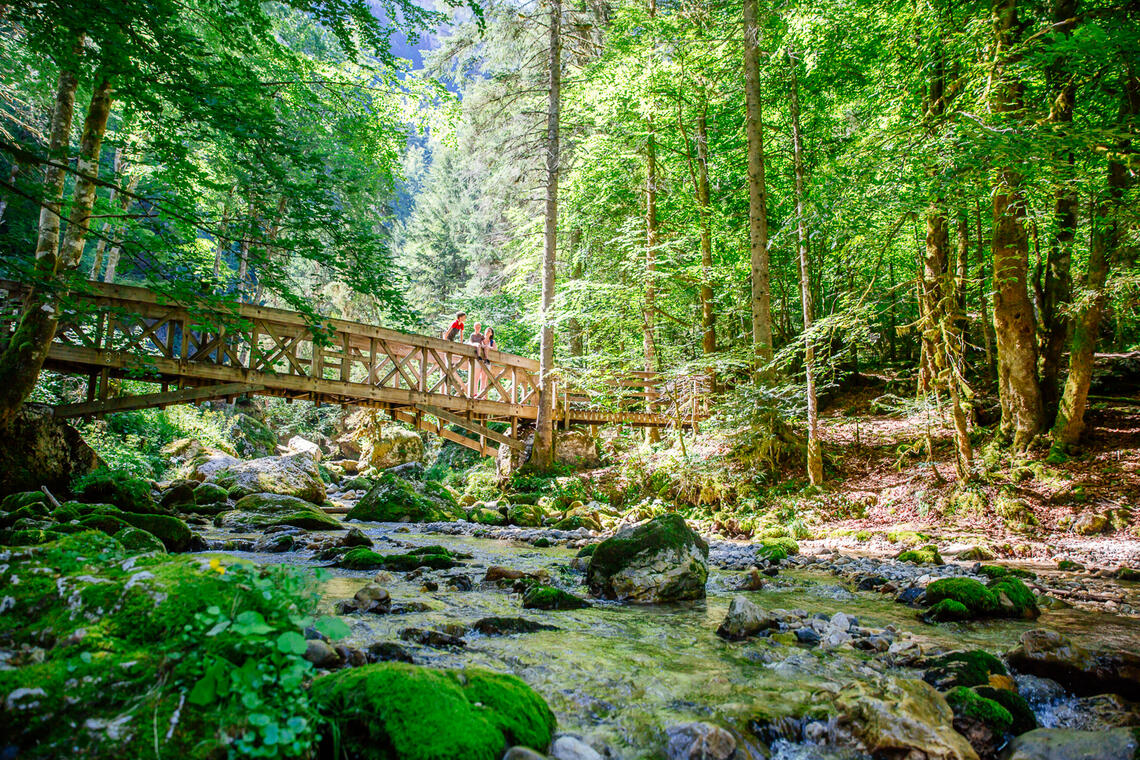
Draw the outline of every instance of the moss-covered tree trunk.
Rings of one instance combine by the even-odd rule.
[[[1124,192],[1129,183],[1129,172],[1124,160],[1131,150],[1131,140],[1122,140],[1109,160],[1106,193],[1099,203],[1095,203],[1088,268],[1084,290],[1079,300],[1079,308],[1073,323],[1069,362],[1069,371],[1051,433],[1054,448],[1063,448],[1077,443],[1085,427],[1085,415],[1098,333],[1106,296],[1105,287],[1111,261],[1123,235],[1121,215]],[[1122,99],[1120,121],[1125,130],[1136,130],[1136,116],[1140,113],[1140,77],[1128,77]]]
[[[751,301],[752,341],[758,364],[762,365],[771,361],[773,350],[770,287],[769,234],[767,214],[767,191],[765,174],[762,99],[760,80],[759,28],[757,0],[743,0],[744,50],[744,67],[746,110],[745,127],[748,149],[749,227],[751,282]]]
[[[1022,191],[1022,176],[1006,161],[996,169],[993,193],[993,234],[992,251],[994,284],[993,315],[997,349],[999,392],[1001,407],[1000,436],[1017,451],[1025,451],[1041,429],[1043,420],[1042,402],[1037,372],[1036,319],[1028,293],[1028,238],[1024,222],[1027,210]],[[1006,65],[1018,26],[1016,0],[994,0],[995,58],[990,105],[992,113],[1007,119],[1020,120],[1023,109],[1021,85]]]

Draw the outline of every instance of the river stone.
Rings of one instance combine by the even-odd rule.
[[[1099,514],[1087,513],[1079,516],[1072,524],[1072,531],[1079,535],[1095,535],[1101,533],[1108,525],[1108,518]]]
[[[300,436],[293,436],[288,441],[286,445],[289,454],[304,453],[310,455],[315,461],[320,462],[322,457],[322,451],[319,445],[311,441]]]
[[[341,658],[337,651],[331,645],[324,641],[317,639],[306,640],[306,650],[303,657],[318,668],[332,668],[337,666],[341,663]]]
[[[464,516],[463,510],[457,505],[443,486],[435,481],[420,482],[407,480],[386,471],[369,491],[346,515],[344,519],[383,522],[435,522],[457,520]]]
[[[564,735],[556,738],[550,748],[550,755],[553,760],[603,760],[602,756],[596,751],[584,742],[574,736]]]
[[[326,489],[316,462],[310,455],[302,453],[285,456],[271,456],[240,463],[214,471],[207,477],[210,481],[231,491],[236,487],[252,493],[267,493],[293,497],[317,504],[323,503],[326,498]]]
[[[547,756],[525,747],[517,746],[509,748],[501,760],[547,760]]]
[[[1014,739],[1011,745],[1008,760],[1131,760],[1136,757],[1139,749],[1137,737],[1131,729],[1121,728],[1105,731],[1082,731],[1067,729],[1042,728],[1030,731]]]
[[[587,583],[592,594],[603,598],[640,603],[657,603],[704,598],[708,572],[708,544],[676,514],[666,514],[639,525],[625,527],[614,536],[600,543],[591,556],[587,572]]]
[[[229,528],[264,528],[278,525],[295,527],[310,530],[337,530],[343,527],[338,521],[315,505],[295,497],[271,493],[254,493],[237,500],[234,510],[223,514],[219,519],[221,526]]]
[[[929,760],[978,760],[978,755],[966,739],[953,729],[953,711],[939,692],[925,682],[911,679],[877,678],[849,683],[830,701],[839,712],[837,723],[839,730],[850,735],[875,756],[918,758]]]
[[[736,753],[736,742],[732,735],[722,728],[706,722],[690,722],[666,728],[667,739],[666,760],[729,760]]]
[[[717,630],[718,635],[727,639],[741,639],[755,635],[762,631],[779,626],[777,619],[765,610],[742,596],[736,596],[732,600],[725,618]]]
[[[1075,644],[1065,636],[1049,629],[1035,629],[1022,634],[1019,645],[1006,654],[1010,665],[1017,671],[1055,680],[1079,695],[1099,694],[1113,692],[1134,700],[1140,699],[1140,653],[1120,650],[1107,650],[1091,652]]]
[[[376,583],[369,583],[355,593],[354,598],[357,611],[364,612],[384,613],[388,612],[391,606],[391,599],[388,591]]]
[[[360,452],[351,457],[357,459],[359,470],[363,472],[377,472],[411,462],[424,462],[425,452],[423,441],[416,432],[394,425],[385,425],[383,419],[373,410],[358,410],[345,421],[350,432],[337,441],[342,444],[342,452],[351,452],[354,447]],[[345,443],[351,443],[346,448]]]

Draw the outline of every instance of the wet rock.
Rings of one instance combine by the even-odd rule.
[[[414,659],[410,652],[403,646],[395,642],[380,641],[371,643],[368,647],[367,651],[367,655],[370,662],[393,661],[397,661],[409,663],[414,663]]]
[[[795,635],[798,642],[812,646],[819,644],[821,640],[820,634],[810,627],[803,627],[795,630]]]
[[[172,510],[181,510],[187,506],[196,506],[195,490],[198,485],[196,481],[185,479],[174,481],[163,493],[159,502],[160,506]]]
[[[550,748],[550,757],[554,760],[603,760],[602,756],[586,743],[575,737],[567,735],[563,735],[556,738]]]
[[[89,473],[99,465],[98,456],[73,427],[62,420],[54,418],[51,406],[39,404],[25,404],[15,416],[5,438],[5,445],[0,447],[0,494],[37,490],[44,484],[57,494],[66,492],[75,478]]]
[[[466,575],[453,575],[446,578],[445,582],[448,587],[456,591],[464,592],[471,591],[474,587],[474,583],[470,577]]]
[[[897,595],[895,601],[902,604],[909,605],[916,605],[920,604],[925,590],[917,586],[913,586],[904,589]]]
[[[338,643],[334,648],[344,665],[351,667],[358,667],[368,664],[368,657],[359,649]]]
[[[516,569],[499,566],[489,566],[483,579],[484,582],[496,582],[502,580],[517,580],[526,576],[526,573]]]
[[[472,627],[473,630],[484,635],[505,635],[519,633],[529,633],[538,631],[559,630],[556,626],[549,625],[519,617],[485,617],[475,622]]]
[[[942,692],[958,686],[972,687],[990,684],[992,675],[1004,676],[1008,673],[1001,660],[993,655],[981,650],[951,652],[928,659],[919,666],[925,669],[922,679]]]
[[[382,614],[388,612],[391,607],[391,598],[389,592],[384,588],[374,583],[369,583],[355,593],[354,598],[357,610],[361,612]]]
[[[746,638],[778,626],[778,620],[767,611],[742,596],[736,596],[732,600],[725,618],[717,630],[717,634],[723,638],[734,640]]]
[[[528,585],[523,594],[523,609],[552,610],[570,610],[586,608],[592,606],[589,602],[574,595],[552,586],[534,583]]]
[[[222,468],[210,473],[207,479],[231,492],[266,493],[293,497],[317,504],[324,503],[326,496],[326,489],[316,462],[310,455],[302,453],[292,455],[264,457]]]
[[[730,760],[736,752],[736,742],[733,736],[722,728],[706,722],[691,722],[668,727],[666,731],[667,739],[666,756],[667,760]]]
[[[946,701],[935,689],[925,682],[908,679],[876,678],[847,684],[831,701],[838,710],[837,726],[840,731],[851,736],[871,754],[889,757],[922,757],[931,760],[978,760],[978,755],[966,739],[955,731],[952,724],[953,713]]]
[[[301,547],[302,540],[300,534],[292,533],[275,533],[277,534],[264,535],[255,540],[253,546],[252,550],[256,552],[281,553],[295,550]]]
[[[443,485],[435,481],[417,482],[398,477],[389,472],[384,472],[369,492],[348,512],[345,519],[384,522],[430,522],[460,520],[466,515]]]
[[[1140,699],[1140,654],[1129,651],[1101,651],[1091,652],[1075,644],[1065,636],[1049,629],[1035,629],[1022,634],[1019,645],[1006,655],[1010,665],[1018,671],[1055,680],[1079,695],[1118,693],[1130,699]]]
[[[409,627],[400,630],[398,635],[403,640],[434,648],[461,648],[466,647],[466,641],[460,637],[446,632]]]
[[[325,641],[318,639],[311,639],[306,642],[306,650],[303,657],[317,667],[327,669],[339,667],[341,663],[341,657],[333,646]]]
[[[547,760],[547,756],[525,747],[517,746],[509,748],[501,760]]]
[[[587,572],[587,583],[592,594],[605,598],[640,603],[655,603],[704,598],[708,572],[708,544],[687,525],[678,514],[666,514],[641,525],[624,528],[613,537],[599,544],[592,555]]]
[[[1137,755],[1138,741],[1134,732],[1124,728],[1107,731],[1080,731],[1067,729],[1041,728],[1026,733],[1014,739],[1009,750],[1008,760],[1131,760]]]
[[[746,575],[741,579],[736,587],[737,590],[754,591],[762,590],[769,582],[757,567],[753,567],[748,570]]]
[[[372,540],[365,535],[358,527],[351,527],[346,534],[339,542],[340,546],[349,548],[360,547],[366,547],[371,548],[373,544]]]
[[[1095,535],[1104,531],[1109,522],[1108,518],[1102,515],[1093,513],[1085,513],[1076,518],[1073,523],[1071,528],[1073,532],[1079,535]]]
[[[263,529],[273,526],[289,526],[310,530],[330,530],[342,528],[341,523],[314,504],[296,497],[267,492],[250,494],[237,501],[234,510],[223,514],[218,520],[222,528]]]

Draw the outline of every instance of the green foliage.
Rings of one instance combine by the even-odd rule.
[[[72,491],[79,500],[89,503],[105,503],[112,504],[125,511],[143,514],[160,512],[159,508],[151,496],[151,484],[140,478],[134,477],[123,471],[102,467],[72,481]]]

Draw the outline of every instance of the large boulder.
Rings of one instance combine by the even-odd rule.
[[[208,446],[193,438],[182,438],[174,441],[164,447],[162,451],[170,460],[175,478],[190,479],[200,482],[205,481],[217,472],[239,464],[241,460],[236,457],[233,452],[214,447]]]
[[[1140,742],[1135,731],[1127,728],[1120,728],[1104,731],[1084,731],[1067,729],[1041,728],[1026,733],[1013,740],[1008,753],[1009,760],[1131,760],[1140,755]]]
[[[557,719],[541,697],[517,677],[481,670],[447,671],[394,662],[386,662],[343,670],[314,680],[310,693],[329,729],[320,733],[328,738],[330,749],[335,741],[338,754],[354,757],[416,758],[420,760],[499,760],[513,744],[544,752],[551,740]]]
[[[244,497],[236,502],[235,509],[222,515],[220,521],[223,527],[246,529],[262,529],[272,526],[283,525],[312,530],[336,530],[344,527],[334,518],[312,503],[292,496],[270,493],[255,493]]]
[[[1074,643],[1064,635],[1048,629],[1033,629],[1022,634],[1019,645],[1006,654],[1010,665],[1017,671],[1051,679],[1082,695],[1106,693],[1116,693],[1134,700],[1140,700],[1140,653],[1123,650],[1090,651]]]
[[[448,491],[436,481],[413,481],[402,478],[390,472],[385,472],[363,498],[348,513],[344,519],[383,522],[437,522],[463,519],[465,515]]]
[[[350,415],[346,421],[347,432],[337,440],[342,454],[358,461],[358,470],[367,473],[380,471],[410,462],[424,462],[425,452],[423,441],[415,431],[386,423],[377,411],[361,409]]]
[[[874,757],[921,758],[928,760],[978,760],[978,755],[965,737],[955,731],[953,725],[954,713],[940,693],[924,681],[907,679],[877,678],[850,683],[828,700],[827,707],[837,709],[836,728],[840,735],[849,737]]]
[[[51,406],[39,404],[26,404],[15,416],[5,434],[4,446],[0,446],[0,496],[21,491],[38,490],[43,484],[57,494],[66,491],[73,479],[91,472],[99,465],[98,456],[73,427],[63,421],[53,418]]]
[[[708,544],[676,514],[666,514],[639,525],[627,527],[598,545],[591,557],[587,572],[587,582],[591,593],[599,597],[639,603],[655,603],[704,598],[708,571]]]
[[[298,453],[293,455],[266,457],[236,464],[213,472],[207,480],[228,489],[233,496],[235,487],[248,493],[269,493],[291,496],[318,504],[324,503],[326,496],[326,488],[315,460],[308,454]]]

